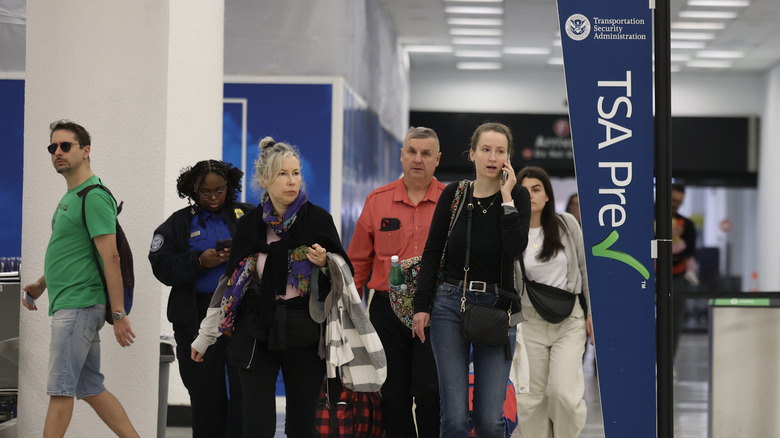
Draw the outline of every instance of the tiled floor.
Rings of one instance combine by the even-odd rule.
[[[675,438],[707,438],[708,417],[709,371],[709,347],[706,333],[699,334],[684,334],[680,344],[675,371],[676,376],[674,384],[674,434]],[[591,356],[585,359],[585,370],[586,385],[585,396],[588,406],[587,424],[579,438],[604,438],[604,428],[601,416],[601,404]],[[166,438],[191,438],[191,431],[186,428],[176,428],[168,427]],[[277,419],[277,438],[283,437],[284,407],[282,399],[277,407],[279,412]],[[586,355],[593,354],[589,351]]]

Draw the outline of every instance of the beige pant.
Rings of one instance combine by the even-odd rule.
[[[586,405],[584,399],[584,378],[582,368],[582,360],[585,348],[586,336],[586,324],[582,309],[577,301],[569,318],[558,324],[551,324],[541,318],[534,309],[529,306],[523,307],[523,335],[527,350],[530,372],[530,392],[525,394],[517,394],[518,425],[512,437],[535,438],[577,438],[585,426],[586,420]]]

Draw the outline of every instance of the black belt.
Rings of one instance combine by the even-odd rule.
[[[468,291],[480,293],[490,292],[491,293],[497,293],[497,289],[501,285],[494,283],[487,283],[483,281],[468,281],[466,290]],[[444,282],[456,285],[462,283],[462,279],[458,279],[450,277],[445,277],[443,280]]]
[[[374,293],[376,295],[381,296],[389,299],[389,292],[384,290],[376,290],[375,288]]]

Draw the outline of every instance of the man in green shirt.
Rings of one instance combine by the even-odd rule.
[[[92,173],[90,163],[91,140],[89,134],[81,125],[65,120],[51,123],[50,144],[48,148],[55,170],[64,176],[68,190],[59,203],[52,218],[52,233],[45,257],[44,274],[38,281],[22,288],[26,291],[22,304],[30,310],[37,310],[35,303],[26,299],[28,294],[32,300],[39,298],[48,287],[49,295],[49,313],[52,318],[52,331],[47,389],[50,400],[44,430],[44,437],[63,437],[71,420],[75,398],[87,401],[112,431],[121,437],[139,437],[121,404],[103,385],[104,378],[100,370],[100,343],[99,332],[105,321],[106,301],[103,284],[95,263],[92,244],[93,240],[102,263],[114,318],[113,330],[117,341],[124,347],[130,346],[135,336],[124,310],[122,277],[116,245],[116,204],[112,197],[103,190],[91,190],[86,196],[86,212],[89,225],[89,235],[83,224],[79,191],[89,185],[99,183],[99,179]],[[79,332],[83,336],[71,336]]]

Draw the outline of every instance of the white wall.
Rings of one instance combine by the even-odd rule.
[[[530,69],[518,72],[492,71],[415,70],[413,65],[410,74],[410,109],[425,111],[522,113],[555,114],[567,113],[563,69]]]
[[[162,204],[155,211],[155,225],[145,230],[142,250],[143,265],[150,265],[146,256],[151,241],[153,230],[175,211],[185,206],[188,202],[178,197],[176,186],[177,178],[184,167],[191,166],[201,160],[222,158],[222,124],[224,23],[224,1],[191,2],[186,0],[171,1],[169,53],[167,127],[165,147],[160,149],[158,157],[164,161],[163,192]],[[180,377],[177,361],[170,364],[168,405],[190,405],[189,394]],[[154,290],[160,294],[161,300],[159,311],[160,334],[168,338],[173,338],[173,327],[167,319],[167,305],[170,288],[156,281]],[[212,62],[203,62],[210,57]]]
[[[765,89],[765,82],[762,74],[753,74],[726,73],[722,74],[700,74],[695,76],[682,74],[672,74],[671,80],[672,94],[672,114],[676,116],[745,116],[760,115],[764,112]]]
[[[367,103],[370,108],[377,113],[383,126],[401,139],[408,126],[408,73],[404,66],[393,26],[377,1],[331,0],[327,1],[293,0],[278,2],[244,0],[226,2],[225,74],[239,76],[320,76],[342,77]]]
[[[204,157],[218,157],[221,146],[222,76],[222,44],[223,2],[140,0],[129,4],[81,0],[69,2],[30,2],[27,12],[27,26],[22,253],[25,261],[21,269],[22,284],[32,283],[42,274],[44,254],[51,231],[51,214],[67,187],[62,177],[54,172],[44,147],[49,141],[49,122],[66,117],[84,125],[92,133],[92,168],[125,204],[120,218],[134,252],[136,298],[130,320],[137,339],[128,349],[119,346],[109,325],[101,331],[102,367],[108,389],[118,397],[141,436],[155,436],[157,432],[160,320],[164,303],[159,282],[153,276],[146,257],[152,231],[174,207],[169,187],[182,165]],[[22,312],[20,327],[20,356],[18,437],[41,436],[48,403],[46,391],[49,333],[48,301],[39,299],[40,312]],[[77,402],[67,437],[110,437],[111,432],[85,402]]]
[[[765,81],[766,103],[761,132],[762,144],[759,165],[759,207],[757,211],[758,233],[759,238],[758,245],[759,286],[761,290],[780,291],[780,253],[777,249],[780,238],[780,229],[777,225],[777,219],[780,215],[780,202],[778,202],[778,163],[780,163],[780,127],[777,122],[780,118],[780,65],[766,74]]]
[[[416,70],[413,65],[410,74],[410,109],[424,111],[479,112],[500,112],[548,114],[568,113],[563,67],[531,68],[519,71],[484,71]],[[672,74],[672,114],[682,116],[736,116],[759,115],[764,111],[764,100],[765,84],[762,74],[736,74],[696,75]]]

